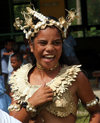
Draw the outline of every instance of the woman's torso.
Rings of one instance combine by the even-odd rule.
[[[76,114],[78,101],[78,98],[76,94],[77,90],[77,82],[75,81],[77,77],[78,73],[80,70],[80,68],[76,66],[72,67],[67,69],[70,69],[66,71],[66,66],[65,69],[62,69],[61,75],[56,76],[54,79],[49,82],[47,82],[47,86],[48,86],[53,89],[54,93],[56,93],[56,95],[56,96],[52,98],[55,98],[57,102],[58,99],[55,97],[60,96],[58,95],[61,94],[60,99],[64,97],[65,99],[65,95],[68,96],[65,101],[67,102],[63,107],[64,111],[63,112],[61,105],[59,111],[59,105],[57,108],[55,105],[55,101],[54,101],[49,105],[45,105],[47,106],[41,109],[43,110],[40,110],[36,118],[36,123],[43,123],[41,122],[48,123],[53,123],[51,122],[60,123],[65,123],[63,122],[70,123],[74,123],[76,118]],[[20,82],[24,81],[23,82],[22,84],[24,88],[25,86],[24,93],[21,95],[26,95],[28,90],[28,92],[29,94],[29,91],[33,93],[30,94],[30,97],[35,91],[39,89],[40,85],[31,85],[31,81],[33,84],[35,80],[36,83],[36,79],[31,79],[28,84],[27,72],[28,74],[30,69],[25,69],[27,66],[26,64],[26,67],[24,67],[23,66],[22,71],[19,71],[18,72],[18,77],[16,72],[14,76],[15,78],[15,79],[13,78],[12,80],[17,80],[15,81],[11,81],[11,84],[15,84],[12,89],[16,89],[16,88],[20,91],[22,91],[23,88],[21,88],[20,83],[18,85],[19,80]],[[18,96],[18,92],[16,90],[15,94],[15,98],[17,95],[18,97],[20,100],[23,99],[20,95]],[[56,91],[57,89],[56,87],[54,90],[55,85],[57,85],[60,93],[58,94]],[[62,100],[60,100],[61,104],[62,106]],[[70,102],[71,101],[74,103],[70,104]],[[23,73],[23,69],[24,70],[25,73]],[[27,96],[25,96],[29,98],[28,94]],[[55,111],[56,111],[56,113],[52,112]],[[68,110],[67,112],[67,108],[69,108]],[[18,79],[16,79],[17,76]],[[63,88],[61,87],[62,85],[63,87]],[[72,100],[69,99],[72,98]],[[54,107],[55,109],[55,110],[53,109]],[[28,67],[30,68],[32,67]],[[31,65],[28,65],[29,66]],[[19,73],[20,72],[20,75]],[[72,76],[74,77],[71,77]],[[68,106],[67,104],[68,103]],[[26,72],[25,71],[26,70]]]

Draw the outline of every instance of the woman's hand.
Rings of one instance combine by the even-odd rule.
[[[38,106],[43,104],[49,101],[52,101],[53,97],[53,92],[51,88],[47,86],[45,85],[47,84],[43,84],[32,96],[28,101],[34,106]]]

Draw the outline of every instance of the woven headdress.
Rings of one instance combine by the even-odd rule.
[[[17,29],[23,30],[24,34],[25,32],[25,38],[27,39],[31,39],[29,38],[34,37],[35,32],[36,33],[38,33],[39,30],[47,28],[45,27],[47,26],[54,26],[58,28],[62,33],[63,38],[66,38],[66,33],[68,28],[71,24],[71,23],[74,19],[76,17],[76,13],[73,11],[68,11],[68,17],[67,15],[66,19],[63,17],[61,17],[57,20],[59,21],[57,21],[53,19],[51,19],[38,12],[37,11],[30,8],[31,7],[26,7],[26,11],[27,9],[26,13],[24,10],[22,13],[24,17],[24,20],[21,20],[19,17],[15,19],[15,21],[14,25],[16,28]],[[36,24],[35,20],[38,19],[38,21]]]

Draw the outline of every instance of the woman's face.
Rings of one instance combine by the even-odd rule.
[[[34,42],[32,46],[31,45],[31,50],[33,53],[36,59],[37,63],[41,65],[42,67],[46,69],[53,68],[59,61],[62,51],[62,41],[60,33],[56,28],[52,28],[48,27],[44,30],[40,30],[35,39],[34,38]]]

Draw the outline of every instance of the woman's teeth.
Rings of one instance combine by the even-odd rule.
[[[53,58],[54,58],[54,55],[47,55],[49,56],[45,56],[45,58],[50,58],[48,59]]]

